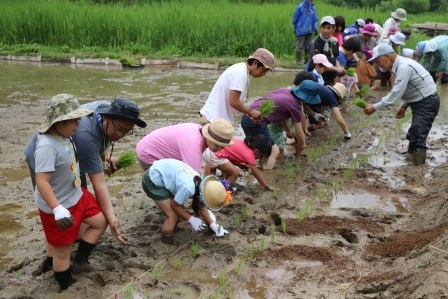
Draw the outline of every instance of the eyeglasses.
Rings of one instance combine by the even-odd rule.
[[[129,130],[125,130],[117,126],[113,120],[114,119],[109,118],[112,123],[114,128],[114,132],[122,136],[132,135],[133,133],[133,128]]]

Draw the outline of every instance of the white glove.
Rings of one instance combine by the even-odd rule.
[[[217,225],[216,222],[212,222],[209,227],[214,231],[217,237],[222,237],[226,234],[228,234],[228,230],[227,232],[221,225]]]
[[[347,133],[344,133],[344,139],[346,140],[350,140],[351,138],[351,134],[348,130]]]
[[[320,122],[318,121],[326,121],[326,120],[325,116],[319,113],[314,113],[313,117],[316,121]]]
[[[207,209],[208,212],[212,220],[212,222],[216,222],[216,217],[213,213],[212,211]]]
[[[191,216],[188,221],[191,225],[193,229],[193,230],[198,232],[201,231],[207,227],[206,223],[201,219],[194,216]]]
[[[57,207],[53,209],[54,216],[57,224],[60,228],[64,230],[69,228],[73,226],[74,224],[74,219],[68,210],[61,205],[58,205]]]

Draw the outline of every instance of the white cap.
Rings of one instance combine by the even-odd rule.
[[[327,23],[332,24],[330,25],[335,25],[335,21],[333,17],[331,16],[326,16],[322,18],[320,24],[321,25],[326,22]]]

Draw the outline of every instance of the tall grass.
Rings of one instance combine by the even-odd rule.
[[[21,44],[60,47],[63,52],[71,49],[96,48],[100,50],[118,49],[134,54],[142,54],[150,57],[159,55],[212,57],[221,56],[233,56],[246,57],[258,47],[267,47],[279,58],[292,57],[295,41],[291,20],[297,1],[286,3],[266,3],[261,5],[231,2],[227,0],[153,1],[146,4],[127,6],[119,3],[106,5],[94,4],[88,1],[46,0],[5,0],[0,2],[0,49],[8,46]],[[370,17],[382,24],[390,14],[368,9],[342,9],[317,1],[316,6],[319,17],[337,14],[342,11],[348,25],[362,17]],[[445,16],[431,14],[431,19],[428,15],[408,16],[408,22],[443,21]],[[30,52],[36,52],[35,48],[31,47]],[[411,41],[413,46],[417,41]]]

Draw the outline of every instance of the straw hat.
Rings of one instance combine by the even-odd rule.
[[[341,99],[343,99],[345,96],[347,91],[345,85],[341,83],[336,83],[332,86],[328,86],[332,91],[336,93],[337,96]]]
[[[219,211],[222,207],[222,206],[226,205],[230,202],[231,198],[230,192],[228,192],[223,184],[218,180],[216,176],[212,175],[205,177],[202,181],[200,185],[200,200],[204,206],[213,211]]]
[[[231,140],[233,136],[234,129],[231,123],[224,119],[219,118],[209,124],[206,124],[202,129],[202,133],[204,137],[215,144],[223,147],[227,147],[234,144]]]
[[[85,108],[81,107],[79,103],[76,98],[72,95],[68,94],[58,94],[50,99],[47,105],[47,109],[46,114],[47,118],[45,122],[42,123],[39,129],[39,133],[45,133],[54,123],[66,120],[74,119],[80,117],[92,114],[93,112]]]

